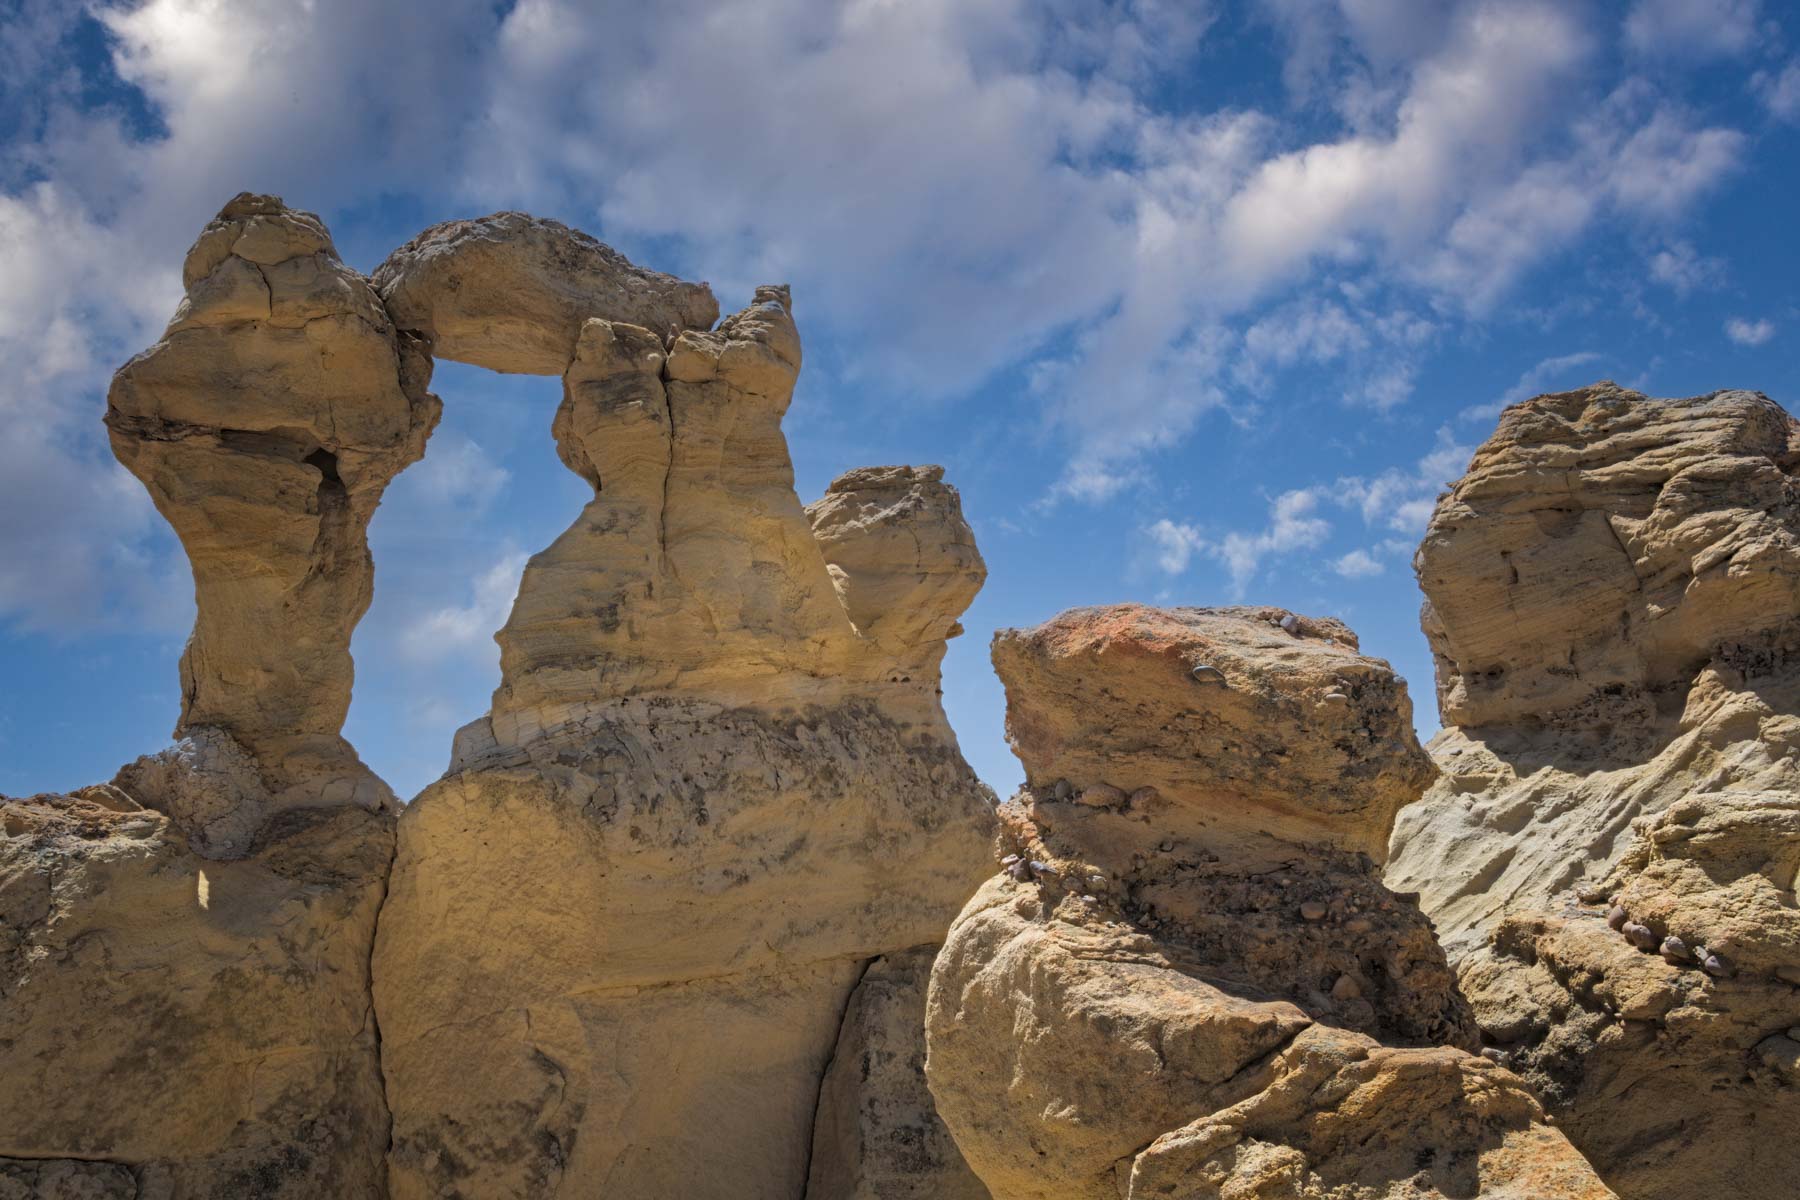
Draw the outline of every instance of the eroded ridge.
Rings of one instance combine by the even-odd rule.
[[[928,1079],[944,1121],[995,1200],[1142,1200],[1149,1197],[1610,1197],[1516,1076],[1473,1054],[1475,1027],[1429,924],[1410,899],[1381,886],[1375,864],[1393,817],[1434,775],[1412,732],[1405,686],[1340,623],[1268,608],[1158,610],[1128,605],[1069,612],[1036,629],[997,633],[993,659],[1008,692],[1008,734],[1026,768],[1027,786],[1002,809],[1001,868],[957,918],[932,973],[927,1009]]]
[[[1493,1055],[1530,1078],[1573,1141],[1627,1200],[1667,1200],[1724,1192],[1760,1200],[1789,1195],[1800,1161],[1794,1139],[1771,1134],[1800,1117],[1800,1039],[1791,1036],[1800,971],[1794,916],[1794,806],[1800,793],[1800,634],[1793,619],[1800,592],[1800,426],[1765,396],[1739,390],[1665,401],[1602,384],[1514,405],[1437,508],[1416,560],[1446,728],[1429,747],[1444,775],[1396,824],[1387,882],[1415,890],[1442,933]]]

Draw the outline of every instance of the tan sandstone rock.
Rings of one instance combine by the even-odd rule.
[[[176,746],[125,766],[111,785],[0,803],[0,1195],[15,1184],[48,1195],[343,1197],[383,1194],[388,1133],[368,963],[393,852],[394,798],[339,734],[351,693],[350,634],[370,601],[372,569],[364,533],[387,482],[420,454],[439,413],[422,344],[394,329],[368,281],[339,262],[323,224],[269,196],[236,196],[204,230],[185,259],[186,296],[161,340],[118,371],[105,416],[116,456],[142,481],[189,553],[198,618],[181,663],[182,710]]]
[[[232,200],[204,230],[185,260],[187,295],[160,342],[119,369],[109,393],[106,419],[115,455],[141,480],[184,544],[194,573],[198,615],[182,664],[182,713],[177,735],[219,729],[255,759],[271,792],[270,810],[304,804],[391,805],[391,792],[363,766],[340,734],[351,693],[350,635],[370,603],[373,574],[366,529],[388,481],[422,454],[441,407],[428,391],[431,363],[418,339],[397,332],[367,280],[341,263],[317,217],[285,208],[277,198],[244,194]]]
[[[394,1131],[390,1178],[394,1197],[798,1197],[806,1187],[823,1075],[846,1035],[841,1018],[885,1001],[855,990],[869,960],[932,945],[985,872],[992,799],[962,760],[937,701],[934,675],[892,680],[896,660],[934,664],[981,571],[953,492],[925,471],[884,469],[923,499],[863,522],[871,537],[905,532],[916,569],[938,581],[891,593],[917,610],[870,615],[899,634],[883,643],[854,625],[796,495],[781,424],[801,358],[785,288],[766,288],[715,331],[687,330],[672,340],[599,312],[581,326],[554,429],[562,459],[597,491],[566,534],[530,562],[500,641],[503,678],[490,713],[459,733],[451,771],[408,806],[376,953],[376,994]],[[895,1102],[914,1052],[873,1086],[842,1080],[833,1093],[868,1120],[855,1132],[863,1149],[832,1143],[848,1160],[818,1197],[879,1197],[881,1147],[929,1125],[929,1114]]]
[[[659,341],[687,329],[708,330],[720,314],[709,288],[642,268],[590,236],[554,221],[517,212],[502,212],[478,219],[451,221],[432,226],[392,253],[372,277],[395,323],[429,338],[436,356],[511,373],[559,375],[569,366],[582,325],[593,316],[648,327]]]
[[[997,634],[993,658],[1008,692],[1008,733],[1027,770],[1027,788],[1002,809],[1004,869],[963,910],[934,966],[927,1008],[928,1078],[944,1122],[996,1200],[1143,1200],[1148,1197],[1609,1197],[1608,1192],[1513,1075],[1465,1052],[1476,1044],[1473,1022],[1425,917],[1378,881],[1374,858],[1393,816],[1433,775],[1412,733],[1406,690],[1384,662],[1363,657],[1344,626],[1268,608],[1157,610],[1129,605],[1069,612],[1038,629]]]
[[[1436,511],[1417,559],[1446,729],[1430,745],[1444,776],[1397,824],[1386,881],[1417,892],[1440,929],[1493,1052],[1533,1081],[1573,1140],[1626,1200],[1733,1194],[1756,1200],[1790,1195],[1800,1158],[1794,1139],[1771,1133],[1800,1120],[1800,1092],[1784,1067],[1800,971],[1794,916],[1795,806],[1800,800],[1800,637],[1793,623],[1800,569],[1796,423],[1764,396],[1738,391],[1665,402],[1603,384],[1514,406]]]
[[[387,1129],[367,961],[392,849],[392,817],[354,807],[293,809],[270,820],[238,860],[220,862],[194,854],[172,820],[103,785],[70,795],[0,801],[0,1196],[267,1197],[288,1200],[382,1195]],[[52,1160],[60,1158],[103,1160],[118,1167],[111,1176],[43,1163],[29,1191],[13,1159]]]

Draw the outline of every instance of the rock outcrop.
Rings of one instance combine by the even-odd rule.
[[[1034,630],[997,634],[993,659],[1008,692],[1008,733],[1026,769],[1027,786],[1001,810],[1003,868],[961,912],[933,969],[927,1008],[928,1078],[940,1112],[972,1168],[998,1200],[1144,1200],[1149,1197],[1606,1197],[1610,1194],[1514,1075],[1475,1055],[1475,1026],[1425,916],[1378,880],[1377,863],[1393,817],[1434,775],[1413,734],[1406,690],[1385,663],[1362,656],[1344,625],[1267,608],[1159,610],[1122,606],[1070,612]]]
[[[709,330],[720,314],[709,288],[639,267],[593,237],[555,221],[516,212],[503,212],[476,219],[451,221],[432,226],[393,252],[371,277],[395,323],[428,339],[436,356],[509,373],[561,375],[571,362],[584,323],[595,316],[646,327],[659,341],[687,329]]]
[[[1800,426],[1766,397],[1741,391],[1662,401],[1603,384],[1510,407],[1464,477],[1439,503],[1417,558],[1445,728],[1430,747],[1444,775],[1397,823],[1387,882],[1414,891],[1439,927],[1493,1054],[1532,1080],[1572,1139],[1626,1200],[1667,1200],[1720,1193],[1761,1200],[1791,1195],[1800,1149],[1784,1132],[1800,1117],[1794,1026],[1800,1010],[1800,954],[1794,896],[1796,809],[1800,797],[1800,486]]]
[[[884,468],[840,479],[810,523],[796,496],[781,422],[801,360],[786,288],[765,288],[715,330],[648,328],[636,321],[666,301],[656,282],[617,305],[595,298],[568,353],[510,365],[563,373],[564,399],[553,424],[560,457],[596,491],[570,529],[529,563],[500,641],[503,673],[490,713],[458,733],[450,772],[408,806],[374,962],[393,1135],[389,1179],[393,1196],[799,1197],[812,1173],[820,1199],[889,1196],[899,1146],[923,1136],[913,1188],[967,1179],[916,1081],[923,1028],[907,1052],[890,993],[921,988],[928,952],[985,872],[993,799],[962,760],[938,702],[936,664],[984,573],[955,496],[935,468]],[[435,312],[438,354],[486,354],[445,332],[444,305],[487,311],[466,285],[445,299],[421,272],[409,310]],[[869,1056],[871,1077],[825,1079],[834,1051]],[[908,558],[891,564],[858,548],[858,538],[903,540]],[[854,1114],[850,1129],[818,1111],[822,1085]]]

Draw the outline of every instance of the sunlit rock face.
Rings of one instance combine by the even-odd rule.
[[[1789,1195],[1800,1157],[1793,1139],[1771,1133],[1800,1119],[1790,1029],[1800,962],[1793,926],[1793,810],[1800,795],[1800,628],[1794,620],[1800,592],[1800,426],[1766,396],[1738,390],[1664,401],[1603,384],[1510,407],[1461,480],[1440,500],[1415,562],[1426,597],[1423,623],[1436,655],[1444,730],[1429,746],[1443,776],[1396,824],[1386,882],[1417,893],[1442,934],[1493,1054],[1531,1079],[1564,1128],[1622,1197],[1658,1200],[1726,1193],[1758,1199]]]
[[[639,323],[667,292],[657,281],[618,305],[596,304],[560,365],[565,392],[552,429],[562,461],[596,489],[570,529],[529,562],[500,641],[503,676],[490,712],[458,733],[451,770],[409,806],[375,956],[376,996],[394,1130],[390,1176],[395,1196],[800,1196],[814,1174],[820,1196],[887,1197],[901,1174],[923,1192],[969,1180],[922,1087],[922,1026],[879,1025],[890,1069],[869,1079],[837,1077],[830,1095],[857,1117],[818,1110],[833,1052],[875,1036],[843,1027],[844,1012],[873,1013],[894,987],[922,989],[931,949],[986,870],[993,799],[962,760],[938,702],[936,665],[985,572],[955,495],[935,468],[878,468],[839,480],[811,518],[798,500],[781,423],[802,358],[787,288],[769,286],[715,328],[666,329]],[[906,560],[885,565],[859,541],[905,544]],[[896,1159],[914,1133],[935,1138],[933,1155]]]
[[[929,1087],[968,1164],[998,1200],[1147,1200],[1151,1197],[1606,1197],[1611,1195],[1514,1075],[1475,1055],[1475,1026],[1425,916],[1379,882],[1375,856],[1399,807],[1415,798],[1435,774],[1413,735],[1405,686],[1340,623],[1271,608],[1159,609],[1125,605],[1070,611],[1037,628],[997,633],[993,660],[1008,693],[1008,734],[1026,769],[1027,786],[1001,810],[1001,869],[960,913],[933,968],[926,1012]]]

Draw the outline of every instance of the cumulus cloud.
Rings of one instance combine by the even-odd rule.
[[[1800,121],[1800,60],[1789,63],[1778,72],[1760,71],[1752,77],[1752,88],[1772,115],[1778,119],[1791,122]]]
[[[1364,549],[1356,549],[1337,558],[1331,563],[1333,571],[1344,578],[1366,578],[1382,574],[1385,570],[1385,564]]]
[[[1331,533],[1331,523],[1317,513],[1322,495],[1316,489],[1296,489],[1282,493],[1270,502],[1267,522],[1260,530],[1231,531],[1212,539],[1199,527],[1164,518],[1145,530],[1155,549],[1157,565],[1170,575],[1183,573],[1197,554],[1213,559],[1226,569],[1233,599],[1241,599],[1266,557],[1319,547]]]
[[[1736,344],[1749,347],[1759,346],[1769,341],[1775,334],[1775,325],[1769,319],[1750,319],[1739,317],[1727,319],[1724,327],[1727,337]]]
[[[1165,0],[915,0],[904,2],[669,0],[654,15],[620,0],[443,0],[427,22],[393,0],[124,0],[92,9],[111,40],[110,91],[100,102],[70,83],[69,32],[89,10],[28,0],[0,38],[0,103],[22,134],[0,170],[0,238],[12,285],[0,300],[0,413],[63,478],[98,480],[107,458],[96,428],[102,370],[147,342],[175,302],[180,250],[227,195],[247,185],[332,214],[347,256],[366,265],[414,228],[384,228],[383,197],[537,209],[583,225],[657,265],[711,278],[728,304],[759,282],[790,279],[807,329],[852,349],[824,366],[868,401],[967,394],[996,372],[1029,360],[1044,428],[1067,460],[1052,497],[1101,501],[1143,477],[1147,456],[1181,443],[1242,381],[1326,361],[1345,366],[1340,399],[1384,411],[1407,404],[1424,346],[1444,325],[1488,313],[1520,278],[1605,218],[1668,222],[1691,206],[1742,157],[1742,139],[1638,87],[1590,83],[1609,38],[1582,8],[1543,0],[1266,2],[1289,48],[1291,82],[1325,103],[1317,122],[1232,105],[1206,112],[1169,108],[1170,82],[1194,70],[1220,8]],[[94,549],[0,595],[5,614],[60,609],[59,597],[120,573],[108,545],[155,556],[154,520],[102,519],[97,504],[68,506],[69,537]],[[432,458],[468,452],[437,446],[423,467],[463,504],[499,486],[478,468],[465,480]],[[1341,287],[1267,325],[1263,308],[1324,278]],[[1647,47],[1670,26],[1661,7],[1633,10]],[[23,484],[0,479],[0,508],[17,508]]]
[[[1425,528],[1439,493],[1456,481],[1465,471],[1474,448],[1458,442],[1447,427],[1439,429],[1433,448],[1409,469],[1390,468],[1375,476],[1341,476],[1326,490],[1335,504],[1356,510],[1367,526],[1416,537]],[[1411,543],[1395,539],[1393,545],[1405,551]]]

